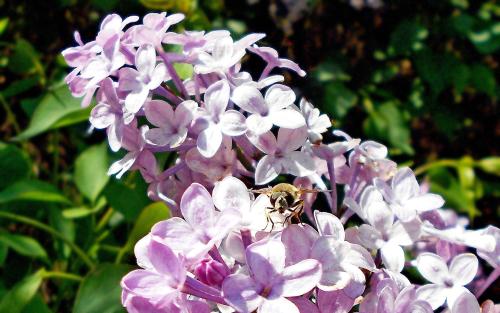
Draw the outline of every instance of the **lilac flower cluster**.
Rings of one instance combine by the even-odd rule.
[[[285,77],[273,73],[278,69],[288,69],[303,77],[306,73],[294,62],[279,57],[275,49],[256,45],[264,34],[251,34],[235,41],[227,30],[173,32],[169,28],[183,19],[181,14],[150,13],[138,24],[139,17],[122,18],[114,13],[104,19],[95,40],[85,44],[75,32],[76,47],[66,49],[63,54],[68,64],[75,69],[65,78],[74,96],[83,97],[82,106],[88,106],[95,95],[96,103],[89,119],[94,128],[106,130],[112,151],[127,150],[126,156],[110,166],[109,173],[119,178],[129,170],[138,170],[149,185],[148,194],[152,200],[167,202],[175,217],[156,223],[148,235],[136,243],[135,252],[140,269],[131,272],[122,279],[122,302],[129,312],[239,312],[243,313],[342,312],[431,312],[443,306],[451,313],[498,312],[499,308],[488,300],[481,309],[477,299],[500,274],[500,229],[493,227],[475,231],[466,229],[467,222],[443,207],[444,199],[427,191],[427,185],[420,185],[410,168],[397,168],[397,164],[387,158],[387,148],[379,143],[354,139],[337,129],[331,133],[339,141],[323,142],[323,136],[331,126],[330,119],[305,99],[298,101],[293,90],[282,83]],[[281,174],[291,175],[295,186],[323,190],[325,197],[313,193],[303,195],[304,212],[313,227],[305,223],[291,224],[290,212],[273,212],[270,196],[264,193],[255,197],[251,190],[272,182]],[[266,65],[257,80],[242,66],[248,52],[261,58]],[[163,169],[156,157],[166,153],[176,156],[174,166]],[[472,249],[494,269],[482,267]],[[187,75],[179,76],[178,63],[189,69]],[[421,277],[407,276],[414,267]],[[345,197],[338,200],[337,189],[343,189]]]

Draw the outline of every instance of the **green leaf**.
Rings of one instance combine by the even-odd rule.
[[[32,238],[27,236],[21,235],[12,234],[7,232],[0,232],[0,242],[6,245],[10,248],[22,255],[29,257],[45,259],[47,258],[47,254],[45,250],[39,243],[39,242]]]
[[[43,72],[43,68],[40,63],[38,54],[31,44],[27,41],[23,39],[16,40],[16,44],[13,53],[10,57],[8,65],[9,70],[17,74],[32,73],[36,71]]]
[[[100,264],[95,271],[92,272],[87,275],[82,282],[78,291],[74,305],[73,312],[76,313],[108,313],[125,312],[121,304],[120,296],[121,294],[120,280],[127,272],[131,270],[130,266],[122,264]]]
[[[0,266],[1,268],[4,264],[8,254],[8,246],[5,244],[0,242]]]
[[[52,312],[45,302],[41,295],[38,292],[32,299],[24,308],[22,312],[23,313],[52,313]]]
[[[88,119],[90,108],[81,108],[80,104],[81,100],[73,97],[66,85],[62,85],[48,91],[37,106],[27,129],[13,139],[16,140],[25,140],[42,133],[48,130],[66,126],[81,122]]]
[[[27,155],[20,149],[13,145],[8,145],[4,143],[0,142],[0,190],[1,190],[17,181],[28,178],[31,168],[31,163]]]
[[[402,152],[410,155],[414,153],[413,149],[410,144],[410,132],[408,123],[404,118],[403,114],[393,102],[387,102],[376,106],[369,113],[369,117],[364,123],[365,132],[371,136],[381,139],[390,143],[391,147],[398,148]]]
[[[472,86],[478,91],[486,94],[494,97],[495,92],[495,88],[496,82],[494,73],[491,69],[483,65],[478,64],[471,67],[471,71],[470,76]]]
[[[6,98],[12,97],[24,92],[30,89],[38,84],[40,80],[40,76],[36,75],[35,76],[31,76],[27,78],[13,81],[10,85],[0,92]]]
[[[428,30],[418,23],[414,21],[404,21],[398,25],[394,32],[391,35],[389,50],[393,55],[407,54],[413,51],[417,51],[423,48],[423,41],[427,38],[428,34]]]
[[[142,210],[134,225],[134,226],[128,237],[128,240],[125,246],[128,248],[133,248],[136,242],[147,234],[148,234],[154,224],[160,221],[168,219],[170,216],[170,212],[168,207],[162,202],[156,202],[149,205]]]
[[[36,273],[26,277],[15,285],[5,294],[0,303],[0,312],[16,313],[20,313],[32,299],[36,293],[41,284],[44,270],[42,269]]]
[[[76,185],[83,195],[93,202],[94,202],[109,180],[109,176],[107,175],[108,165],[107,145],[103,142],[102,144],[93,146],[82,152],[75,161],[75,170],[74,177]]]
[[[332,117],[336,119],[342,119],[347,113],[357,102],[357,95],[353,92],[342,83],[338,82],[334,82],[326,85],[325,90],[323,101],[323,110]]]
[[[7,28],[9,23],[9,18],[7,17],[5,17],[0,19],[0,36],[4,33]]]
[[[104,189],[104,195],[109,205],[123,215],[127,221],[134,221],[137,217],[139,215],[140,209],[151,203],[149,199],[146,195],[146,189],[143,181],[137,182],[133,185],[128,185],[118,180],[111,180]]]
[[[87,207],[74,207],[76,208],[71,208],[63,210],[62,213],[63,217],[69,219],[75,219],[87,216],[93,213],[93,210]]]
[[[52,185],[46,182],[35,180],[22,180],[0,191],[0,204],[15,201],[34,201],[43,202],[70,203],[70,201],[64,196]]]
[[[493,156],[491,157],[483,158],[477,162],[477,166],[483,171],[487,173],[495,175],[500,176],[500,157],[497,157]]]

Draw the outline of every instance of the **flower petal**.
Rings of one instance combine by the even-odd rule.
[[[477,257],[473,254],[469,253],[464,253],[455,257],[450,264],[449,271],[455,285],[459,285],[464,286],[471,282],[474,278],[477,272],[478,268],[478,261]]]
[[[299,309],[297,307],[294,303],[289,300],[285,298],[275,298],[277,299],[268,300],[270,299],[265,299],[261,305],[258,310],[258,313],[300,313]]]
[[[220,121],[221,129],[223,133],[229,136],[239,136],[244,134],[247,130],[246,121],[244,116],[240,112],[233,110],[228,110],[222,114]]]
[[[205,187],[197,183],[192,183],[183,195],[180,202],[180,208],[184,218],[193,228],[202,227],[210,227],[215,221],[215,211],[211,196]]]
[[[275,84],[269,88],[266,92],[265,97],[266,102],[269,107],[270,111],[280,111],[285,108],[289,106],[294,102],[296,98],[295,94],[291,88],[287,86],[280,84]]]
[[[412,170],[407,167],[399,169],[395,175],[392,181],[392,188],[395,195],[398,199],[403,200],[407,200],[413,197],[418,195],[420,191],[419,185]]]
[[[405,258],[403,249],[399,246],[391,243],[387,243],[380,249],[382,260],[387,269],[397,273],[400,273],[404,267],[405,262]]]
[[[247,85],[243,85],[238,87],[233,91],[232,95],[231,100],[242,109],[247,112],[261,115],[262,114],[266,114],[268,111],[267,105],[260,91],[256,88],[252,86]]]
[[[255,134],[255,135],[259,136],[267,132],[271,129],[273,125],[271,120],[270,118],[266,116],[262,116],[258,114],[251,114],[246,120],[246,124],[249,130]]]
[[[147,44],[140,47],[137,51],[135,59],[135,64],[138,70],[142,75],[146,74],[148,75],[153,72],[156,61],[156,55],[154,47],[150,44]]]
[[[431,306],[433,310],[435,310],[445,303],[448,293],[447,288],[439,285],[433,284],[427,284],[417,289],[417,298],[424,301],[428,302]]]
[[[255,183],[258,185],[262,185],[268,183],[277,177],[279,173],[276,169],[276,159],[272,156],[266,155],[260,159],[256,167],[255,174]]]
[[[294,129],[302,127],[306,125],[305,119],[301,113],[293,109],[282,109],[282,110],[270,112],[269,117],[274,125],[278,126],[283,128]]]
[[[279,150],[283,153],[296,150],[300,148],[305,142],[307,138],[307,131],[305,127],[302,128],[292,129],[283,128],[279,129],[277,137],[277,146]]]
[[[218,125],[214,124],[210,124],[207,128],[200,133],[197,139],[197,147],[202,156],[209,158],[213,157],[216,153],[220,146],[222,142],[223,136],[220,129]]]
[[[424,212],[436,209],[441,208],[445,202],[443,198],[440,195],[428,193],[426,194],[414,197],[406,202],[404,203],[405,209],[413,210],[419,212]]]
[[[255,280],[264,285],[271,283],[276,276],[280,274],[285,267],[285,247],[280,240],[264,240],[254,243],[247,247],[246,252],[246,258],[247,264],[251,271]]]
[[[307,259],[285,268],[282,273],[281,293],[282,296],[287,297],[299,296],[306,293],[315,287],[319,282],[322,275],[321,264],[317,260],[311,259]]]
[[[228,176],[221,181],[215,184],[212,194],[213,201],[216,207],[221,211],[228,209],[233,209],[244,212],[249,211],[251,203],[249,191],[248,189],[242,181],[232,176]]]
[[[174,112],[170,104],[164,101],[160,100],[152,100],[145,103],[144,110],[146,117],[151,124],[158,127],[173,126],[175,121],[174,116]]]
[[[206,91],[204,97],[205,104],[208,111],[214,116],[219,116],[225,111],[228,104],[230,93],[230,88],[226,80],[221,80],[211,85]]]
[[[250,313],[257,309],[264,299],[258,294],[262,291],[260,289],[252,278],[241,274],[234,274],[229,276],[223,281],[222,288],[223,296],[227,303],[239,312],[244,313]]]
[[[339,241],[344,241],[345,237],[344,227],[338,218],[334,215],[330,213],[314,210],[314,216],[317,226],[319,232],[321,236],[331,236]]]
[[[464,292],[456,299],[451,307],[451,313],[480,313],[481,311],[478,301],[475,296],[471,293],[467,291],[468,292]]]
[[[449,273],[447,265],[441,257],[435,254],[431,253],[421,253],[417,258],[417,267],[420,273],[424,278],[433,283],[438,284],[443,284],[447,278]]]

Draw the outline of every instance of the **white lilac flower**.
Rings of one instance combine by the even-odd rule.
[[[422,276],[431,283],[420,287],[417,291],[417,297],[430,303],[433,309],[435,310],[446,302],[448,307],[452,308],[457,298],[464,292],[469,292],[464,286],[471,282],[474,278],[478,269],[478,262],[477,257],[469,253],[461,254],[453,258],[449,266],[444,261],[441,257],[435,254],[426,252],[419,255],[417,259],[417,268]]]

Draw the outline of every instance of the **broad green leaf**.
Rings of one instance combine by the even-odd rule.
[[[112,179],[107,185],[104,190],[104,195],[109,205],[114,209],[122,214],[127,221],[134,221],[139,214],[141,209],[150,203],[146,190],[147,188],[142,180],[137,179],[134,185],[125,184],[124,182],[118,180]]]
[[[40,294],[41,293],[37,293],[32,299],[24,308],[22,312],[23,313],[52,313],[52,311],[44,301],[44,300]]]
[[[486,66],[478,64],[471,67],[470,80],[471,78],[471,84],[475,89],[488,95],[493,96],[495,92],[495,87],[496,83],[495,76],[492,70]]]
[[[40,76],[36,75],[23,79],[14,81],[4,89],[0,93],[6,98],[12,97],[24,92],[30,89],[38,84],[40,80]]]
[[[91,108],[81,108],[80,104],[81,100],[73,97],[66,85],[61,85],[49,90],[41,100],[34,112],[30,122],[28,128],[13,139],[16,140],[25,140],[48,130],[66,126],[81,122],[87,119]]]
[[[44,70],[40,62],[38,54],[31,44],[27,41],[23,39],[20,39],[16,41],[13,53],[10,57],[8,65],[9,70],[17,74],[32,73],[37,72],[43,72]]]
[[[500,176],[500,157],[496,157],[492,156],[492,157],[483,158],[477,162],[477,166],[483,171],[487,173],[495,175]]]
[[[67,203],[71,202],[64,196],[52,185],[46,182],[35,180],[22,180],[11,185],[1,191],[0,192],[0,204],[15,201],[31,201],[46,202]]]
[[[149,205],[142,210],[134,225],[134,226],[128,237],[128,240],[125,247],[132,248],[138,240],[148,234],[154,224],[160,221],[168,219],[170,216],[170,212],[168,207],[162,202],[156,202]]]
[[[27,155],[20,149],[13,145],[10,145],[0,142],[0,190],[1,190],[15,182],[24,179],[28,178],[31,168],[31,163]]]
[[[132,268],[128,265],[122,264],[100,264],[95,270],[87,275],[80,285],[73,308],[73,313],[110,313],[125,312],[121,304],[120,296],[121,294],[120,279]]]
[[[6,245],[13,250],[22,255],[30,257],[45,259],[47,258],[47,254],[44,248],[40,245],[38,241],[30,237],[22,235],[13,234],[6,232],[0,232],[0,242]]]
[[[16,313],[20,313],[32,299],[36,293],[41,284],[44,270],[42,269],[36,273],[26,277],[15,285],[5,294],[0,303],[0,312]]]
[[[65,209],[62,212],[63,217],[69,219],[75,219],[87,216],[93,213],[93,210],[87,207],[77,207],[73,208]]]
[[[109,180],[109,176],[107,175],[108,165],[107,145],[104,143],[102,144],[93,146],[82,152],[75,161],[75,168],[74,179],[77,186],[83,195],[93,202],[94,202]]]

